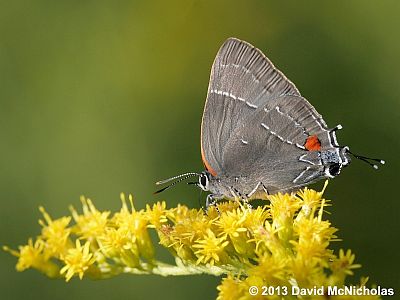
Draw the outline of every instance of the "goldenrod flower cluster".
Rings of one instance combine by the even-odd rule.
[[[36,269],[50,277],[63,277],[67,281],[74,277],[106,278],[123,273],[171,275],[185,275],[205,273],[215,275],[224,275],[222,282],[217,288],[219,292],[218,299],[281,299],[285,297],[274,296],[250,295],[249,288],[256,285],[261,290],[263,286],[311,288],[315,286],[342,286],[346,284],[346,280],[360,264],[354,264],[355,256],[350,250],[335,252],[329,248],[331,241],[337,241],[336,230],[323,216],[329,202],[323,198],[323,193],[306,188],[295,194],[278,194],[269,196],[269,201],[264,205],[252,208],[237,201],[221,202],[205,211],[201,209],[191,209],[183,205],[167,209],[165,202],[157,203],[144,209],[138,210],[134,207],[132,197],[121,194],[122,206],[119,212],[112,214],[108,211],[99,211],[89,199],[82,197],[82,213],[71,207],[71,216],[54,219],[41,207],[40,210],[44,219],[39,221],[42,228],[40,235],[35,239],[29,239],[27,245],[20,246],[18,251],[4,247],[5,250],[19,258],[16,267],[19,272],[29,268]],[[159,238],[159,244],[167,248],[175,258],[176,265],[165,264],[156,259],[154,243],[150,237],[150,230],[155,230]],[[319,296],[303,296],[302,299],[313,299]],[[367,279],[361,279],[360,286],[364,286]],[[342,299],[352,299],[356,296],[346,296]],[[379,298],[371,296],[371,300]]]

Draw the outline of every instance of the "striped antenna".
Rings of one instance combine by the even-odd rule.
[[[194,176],[200,176],[201,174],[194,172],[191,172],[187,173],[179,175],[166,179],[159,181],[158,181],[154,184],[159,185],[161,185],[176,179],[178,179],[182,177],[184,177],[188,178]]]
[[[166,190],[180,182],[187,179],[188,178],[196,176],[200,176],[201,174],[194,172],[189,172],[191,173],[187,173],[176,176],[163,180],[156,182],[156,185],[161,185],[169,182],[175,180],[177,181],[175,181],[163,188],[153,193],[153,194],[157,194],[162,192]]]

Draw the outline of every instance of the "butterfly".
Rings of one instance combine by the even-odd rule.
[[[385,164],[383,160],[353,154],[347,146],[340,146],[335,135],[342,126],[328,127],[323,118],[309,102],[300,93],[296,86],[258,49],[246,42],[235,38],[228,38],[219,50],[212,66],[210,79],[201,126],[201,155],[205,170],[201,172],[189,172],[155,183],[164,184],[176,180],[156,193],[161,192],[181,181],[196,175],[199,179],[195,184],[204,191],[208,191],[206,206],[211,205],[221,198],[266,199],[270,194],[291,192],[324,178],[333,178],[339,175],[342,169],[351,163],[350,155],[366,162],[375,168],[379,167],[371,161]]]

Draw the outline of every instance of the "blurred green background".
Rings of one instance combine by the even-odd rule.
[[[344,239],[333,246],[353,249],[363,267],[356,277],[369,274],[371,283],[399,289],[399,201],[397,184],[399,179],[400,61],[400,1],[114,1],[0,1],[0,190],[1,194],[0,243],[15,247],[40,232],[38,206],[43,204],[53,217],[66,215],[70,204],[79,207],[79,196],[83,194],[92,198],[99,209],[117,210],[120,206],[119,192],[133,193],[138,209],[158,200],[167,200],[170,208],[180,202],[198,208],[198,189],[182,184],[158,196],[152,196],[155,181],[187,171],[202,171],[199,151],[200,133],[199,129],[212,61],[222,42],[231,35],[248,41],[264,51],[270,58],[297,86],[324,117],[330,127],[340,123],[345,128],[337,134],[341,144],[348,144],[354,152],[386,159],[386,165],[377,172],[357,160],[329,185],[325,196],[333,200],[330,219],[340,229],[339,236]],[[17,259],[1,252],[0,283],[1,299],[190,299],[212,299],[216,297],[216,287],[220,279],[207,276],[164,278],[153,276],[121,276],[104,281],[74,280],[67,284],[60,280],[49,280],[34,270],[18,273],[13,269]]]

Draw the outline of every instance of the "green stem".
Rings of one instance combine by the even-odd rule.
[[[190,275],[207,274],[216,276],[220,276],[224,274],[231,273],[238,273],[237,269],[230,266],[209,266],[190,264],[191,265],[183,264],[178,258],[176,261],[176,265],[167,264],[159,261],[154,261],[151,265],[146,263],[142,263],[140,268],[136,268],[120,266],[106,265],[100,266],[101,275],[102,279],[109,278],[117,275],[122,273],[129,274],[134,274],[138,275],[145,274],[151,274],[165,276],[179,276]]]

